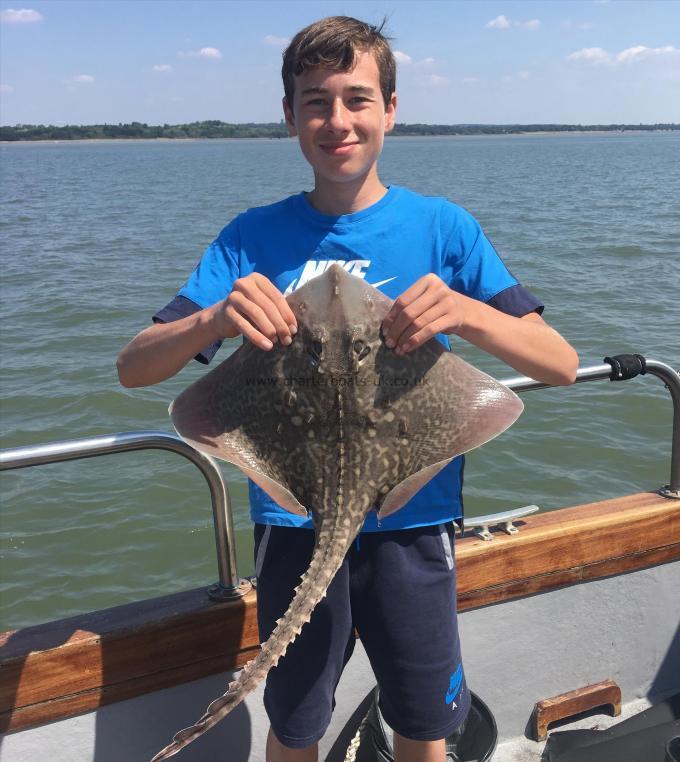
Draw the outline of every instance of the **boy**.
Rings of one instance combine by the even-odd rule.
[[[539,317],[543,306],[509,274],[474,219],[454,204],[381,184],[376,167],[386,133],[394,127],[396,107],[395,60],[379,28],[343,16],[318,21],[297,34],[283,56],[284,112],[290,136],[297,136],[302,152],[314,171],[314,190],[241,214],[221,232],[181,291],[121,353],[117,364],[122,385],[133,387],[155,383],[176,374],[193,357],[208,363],[222,339],[242,336],[267,352],[276,341],[289,346],[296,332],[295,319],[283,296],[336,261],[396,299],[382,326],[387,345],[403,356],[437,334],[456,334],[495,355],[520,372],[555,385],[574,381],[578,360],[574,350]],[[353,627],[358,629],[380,685],[382,714],[395,731],[394,750],[396,762],[445,762],[445,739],[462,724],[470,704],[458,645],[450,522],[459,515],[462,461],[459,457],[425,486],[405,507],[379,525],[372,513],[324,600],[267,681],[265,704],[272,725],[267,742],[267,762],[305,762],[317,759],[317,745],[330,721],[335,687],[353,646]],[[263,641],[287,606],[312,553],[313,535],[304,519],[284,512],[251,483],[251,513],[255,521],[259,627]]]

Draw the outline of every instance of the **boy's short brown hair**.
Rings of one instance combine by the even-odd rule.
[[[396,87],[396,63],[387,39],[381,32],[385,22],[378,27],[348,16],[332,16],[317,21],[298,32],[285,50],[283,60],[282,75],[286,100],[292,109],[294,92],[294,77],[311,68],[326,67],[338,71],[349,71],[354,67],[357,53],[366,50],[373,53],[379,70],[381,91],[386,108]]]

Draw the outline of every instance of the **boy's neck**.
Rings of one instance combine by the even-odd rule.
[[[337,216],[358,212],[378,202],[385,194],[387,190],[376,173],[359,180],[340,183],[329,182],[322,178],[316,177],[314,190],[307,194],[307,199],[314,209],[324,215]]]

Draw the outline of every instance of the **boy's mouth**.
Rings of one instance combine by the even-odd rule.
[[[339,156],[348,154],[358,145],[358,141],[352,141],[354,142],[332,143],[326,143],[320,144],[320,148],[326,153],[330,155],[335,155]]]

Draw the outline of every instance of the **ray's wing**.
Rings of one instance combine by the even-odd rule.
[[[418,490],[455,457],[482,445],[508,428],[522,412],[523,404],[511,390],[446,350],[434,339],[417,350],[402,357],[382,348],[376,359],[376,373],[383,379],[400,379],[400,384],[385,383],[378,386],[375,403],[378,408],[390,410],[396,422],[396,441],[408,475],[388,492],[380,505],[379,517],[383,518],[401,508]]]
[[[286,456],[290,443],[284,448],[283,438],[277,435],[277,421],[283,417],[282,395],[286,392],[281,387],[281,367],[286,349],[278,346],[267,353],[247,342],[212,371],[201,378],[180,394],[170,407],[171,419],[179,435],[202,452],[234,464],[284,508],[292,513],[307,516],[307,511],[291,492],[287,479]]]

